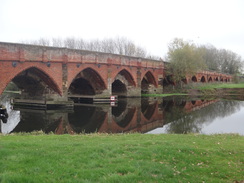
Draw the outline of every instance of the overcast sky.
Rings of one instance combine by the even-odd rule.
[[[94,39],[112,38],[120,36],[128,38],[144,48],[152,54],[162,57],[166,56],[168,43],[175,37],[191,40],[198,44],[211,44],[218,48],[225,48],[237,53],[244,59],[244,0],[0,0],[0,41],[5,42],[20,42],[24,40],[29,40],[38,39],[42,37],[46,38],[61,37],[59,38],[73,37],[82,38],[87,40]]]

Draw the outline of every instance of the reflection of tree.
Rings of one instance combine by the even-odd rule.
[[[185,133],[199,133],[201,129],[201,128],[198,124],[194,122],[195,120],[195,116],[187,114],[181,118],[171,123],[170,124],[166,129],[168,133],[176,133],[180,134]]]
[[[183,106],[181,105],[176,105],[176,103],[171,101],[163,101],[168,104],[170,104],[168,109],[167,107],[164,109],[165,119],[165,124],[170,123],[166,128],[167,132],[170,133],[199,133],[201,130],[202,126],[206,123],[210,123],[217,118],[223,118],[232,114],[236,112],[241,109],[242,106],[244,106],[244,103],[239,101],[219,101],[215,103],[213,103],[205,107],[200,110],[196,110],[191,112],[187,112],[185,111]],[[168,106],[165,103],[163,107]],[[174,105],[172,107],[173,102]]]
[[[197,133],[201,130],[200,129],[196,123],[193,122],[196,120],[196,116],[193,115],[189,113],[186,113],[186,112],[183,107],[183,106],[178,105],[180,106],[172,106],[165,114],[165,121],[166,123],[170,123],[166,128],[167,132],[170,133]]]

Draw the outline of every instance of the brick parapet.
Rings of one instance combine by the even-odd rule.
[[[6,43],[0,42],[0,61],[18,61],[22,62],[26,61],[37,62],[52,62],[71,63],[75,63],[79,64],[86,63],[114,65],[123,66],[136,67],[151,68],[158,69],[162,69],[164,65],[162,61],[152,60],[138,57],[134,57],[122,55],[113,54],[98,52],[83,50],[70,49],[64,48],[51,47],[32,45],[12,43]]]

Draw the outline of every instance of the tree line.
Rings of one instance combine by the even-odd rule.
[[[64,39],[60,38],[55,38],[49,39],[45,38],[41,38],[37,40],[32,40],[22,41],[22,43],[29,44],[45,46],[62,47],[73,49],[87,50],[92,51],[109,53],[114,54],[124,55],[137,57],[148,58],[157,60],[161,59],[157,56],[151,55],[152,54],[148,53],[146,49],[142,47],[137,45],[132,41],[124,37],[110,38],[87,40],[80,38],[69,37]]]
[[[175,38],[172,42],[169,43],[168,48],[167,58],[165,59],[171,64],[168,64],[168,71],[172,74],[175,81],[180,81],[185,78],[186,75],[194,75],[197,71],[202,70],[206,70],[219,72],[233,75],[237,75],[242,73],[243,65],[243,61],[240,55],[229,50],[223,49],[218,49],[211,45],[197,45],[190,41],[185,41],[179,38]]]

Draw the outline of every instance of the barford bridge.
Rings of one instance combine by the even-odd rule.
[[[142,58],[113,54],[80,50],[32,45],[9,43],[0,42],[0,95],[3,93],[8,84],[14,82],[21,91],[22,98],[36,100],[45,98],[45,102],[49,101],[62,102],[68,101],[69,97],[84,97],[105,98],[114,95],[128,97],[139,96],[143,93],[156,94],[163,93],[163,89],[164,83],[167,83],[167,77],[165,73],[165,63],[162,61],[153,60]],[[198,73],[194,76],[187,76],[184,83],[195,82],[206,82],[221,81],[226,82],[231,81],[232,76],[213,72],[204,71]]]

